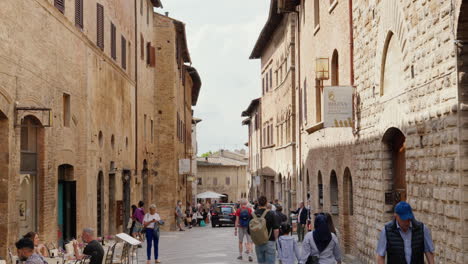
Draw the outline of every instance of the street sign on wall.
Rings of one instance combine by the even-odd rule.
[[[323,100],[324,102],[324,127],[353,127],[353,104],[353,87],[349,86],[329,86],[324,88]]]
[[[181,175],[185,174],[189,174],[190,172],[190,159],[180,159],[179,162],[179,174]]]

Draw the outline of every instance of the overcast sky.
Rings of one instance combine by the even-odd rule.
[[[221,148],[226,149],[236,149],[245,148],[244,144],[247,140],[247,127],[241,125],[241,112],[246,109],[252,99],[259,97],[261,93],[260,74],[260,60],[249,60],[249,56],[261,30],[267,19],[270,0],[163,0],[163,9],[155,10],[159,13],[169,12],[170,17],[183,21],[186,25],[188,44],[193,65],[199,71],[202,81],[201,93],[195,111],[195,116],[204,120],[198,126],[198,156],[208,151],[215,151]]]

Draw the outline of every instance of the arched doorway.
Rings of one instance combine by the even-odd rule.
[[[344,172],[343,181],[343,208],[344,224],[343,222],[344,230],[344,243],[345,253],[350,253],[351,249],[352,237],[351,230],[353,230],[352,226],[353,220],[353,214],[354,210],[353,208],[354,204],[353,199],[353,184],[350,170],[347,167]]]
[[[115,234],[116,232],[117,224],[116,213],[116,181],[115,166],[113,161],[111,161],[110,164],[110,168],[108,176],[109,177],[108,182],[108,205],[108,234]]]
[[[104,187],[104,176],[102,171],[101,170],[98,174],[97,183],[97,212],[97,235],[99,236],[103,236],[104,234],[104,220],[103,222],[104,216]]]
[[[338,51],[335,49],[332,56],[331,65],[331,85],[334,86],[338,86],[339,84],[339,60]]]
[[[383,155],[384,180],[386,175],[391,175],[391,183],[387,185],[385,199],[387,205],[391,205],[393,206],[400,201],[406,201],[406,156],[405,141],[406,139],[403,133],[398,129],[393,127],[387,130],[382,139],[384,151],[387,155]],[[392,212],[394,207],[390,207],[388,212]]]
[[[39,180],[41,177],[40,162],[42,161],[44,132],[44,128],[38,119],[33,116],[27,116],[21,121],[20,151],[21,149],[20,160],[20,186],[18,203],[19,213],[19,235],[23,235],[30,231],[38,231],[39,227],[38,211],[40,198]]]
[[[123,221],[124,222],[118,223],[123,225],[123,231],[128,234],[127,226],[127,222],[130,217],[131,209],[131,174],[129,170],[123,170],[122,176],[123,192],[123,205],[124,215]]]
[[[334,224],[338,229],[339,225],[339,201],[338,199],[339,195],[338,182],[336,172],[332,169],[330,176],[330,185],[329,189],[330,199],[330,214],[332,215]]]
[[[318,209],[322,210],[323,208],[323,184],[321,171],[319,171],[318,174],[317,185],[318,205]]]
[[[143,200],[145,204],[145,205],[149,206],[150,205],[149,192],[149,180],[148,165],[147,160],[144,160],[143,163],[142,177],[143,181],[142,187],[143,191],[142,193],[143,195]]]
[[[59,244],[62,246],[77,237],[76,232],[77,227],[76,224],[76,213],[77,209],[76,204],[76,182],[74,179],[74,169],[72,165],[67,164],[63,164],[58,167],[58,224],[60,232],[59,239]]]

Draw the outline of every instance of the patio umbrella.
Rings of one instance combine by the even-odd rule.
[[[210,191],[209,191],[207,192],[206,192],[198,194],[197,195],[196,197],[199,199],[216,198],[224,197],[227,195],[225,195]]]

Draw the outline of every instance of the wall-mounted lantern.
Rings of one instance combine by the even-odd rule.
[[[319,80],[328,80],[329,78],[329,58],[317,58],[316,61],[316,79]]]

